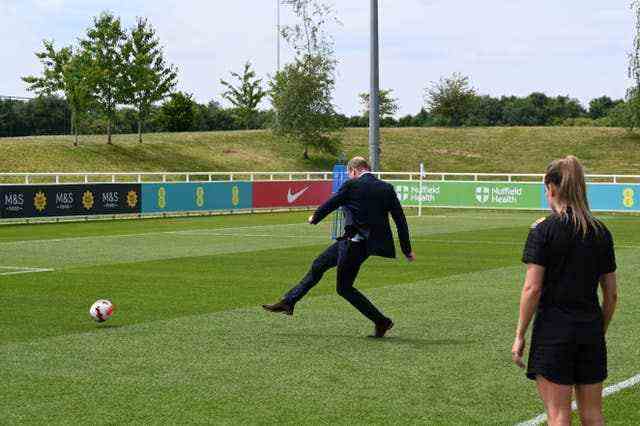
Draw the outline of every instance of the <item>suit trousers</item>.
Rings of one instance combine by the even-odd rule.
[[[314,260],[310,269],[300,282],[284,296],[283,300],[289,304],[294,305],[300,300],[319,282],[326,271],[337,266],[337,282],[336,289],[338,294],[344,298],[370,320],[377,324],[387,319],[365,296],[354,287],[354,283],[362,264],[369,256],[367,252],[365,240],[357,242],[345,239],[338,241],[329,247]]]

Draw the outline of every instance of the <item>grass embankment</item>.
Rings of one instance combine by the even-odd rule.
[[[300,147],[274,138],[270,131],[239,131],[235,132],[167,133],[145,135],[143,144],[138,143],[135,135],[115,135],[113,145],[106,145],[104,136],[81,136],[81,147],[73,148],[71,136],[56,136],[13,138],[0,138],[0,173],[7,172],[176,171],[308,171],[329,170],[335,161],[332,157],[316,153],[306,162],[302,157]],[[467,128],[463,129],[423,128],[382,129],[382,169],[389,171],[417,171],[420,162],[424,161],[429,171],[464,172],[499,172],[524,173],[541,172],[551,159],[570,154],[577,155],[585,164],[589,173],[637,174],[640,161],[640,135],[621,129],[600,128],[526,127],[510,128]],[[347,129],[344,136],[344,150],[347,157],[358,155],[368,156],[367,129]]]

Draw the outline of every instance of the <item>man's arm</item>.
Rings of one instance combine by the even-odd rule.
[[[350,181],[346,181],[341,187],[337,193],[335,194],[318,208],[309,220],[309,223],[316,225],[332,212],[342,205],[346,202],[350,185]]]
[[[412,261],[414,257],[411,246],[407,221],[401,205],[393,188],[391,191],[393,197],[390,212],[393,219],[396,225],[400,242],[401,249],[404,255]]]

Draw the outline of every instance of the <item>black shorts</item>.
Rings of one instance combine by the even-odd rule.
[[[527,378],[534,380],[539,375],[556,384],[567,385],[594,384],[603,382],[607,377],[607,356],[606,343],[602,342],[589,344],[566,343],[560,344],[535,344],[530,348],[527,372]]]

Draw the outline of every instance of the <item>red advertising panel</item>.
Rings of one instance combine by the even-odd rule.
[[[300,206],[317,206],[321,204],[330,197],[332,189],[332,181],[269,181],[267,182],[253,182],[253,208],[260,208],[289,207]]]

